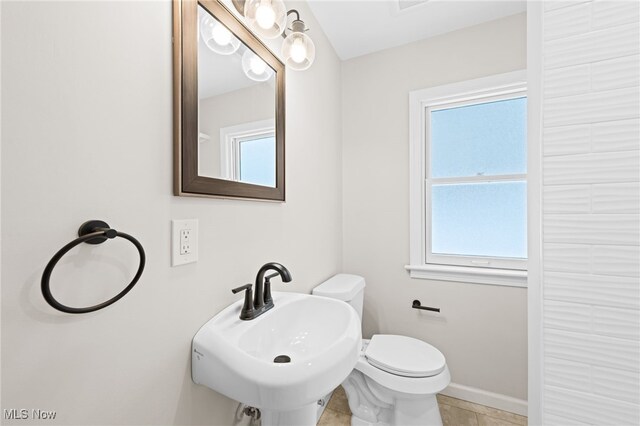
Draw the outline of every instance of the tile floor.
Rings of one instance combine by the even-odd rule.
[[[462,400],[441,395],[437,397],[444,426],[527,426],[527,418],[523,416]],[[338,387],[334,393],[319,421],[318,426],[350,426],[351,413],[348,404],[346,396],[342,387]]]

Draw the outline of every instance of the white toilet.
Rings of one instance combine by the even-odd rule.
[[[354,369],[343,383],[352,413],[351,426],[387,425],[396,426],[441,426],[442,422],[435,395],[450,384],[450,374],[443,355],[439,350],[423,341],[405,336],[389,335],[374,335],[371,340],[364,340],[358,361]],[[365,282],[363,277],[347,274],[338,274],[313,289],[312,294],[337,299],[347,302],[354,308],[362,320],[362,312]]]

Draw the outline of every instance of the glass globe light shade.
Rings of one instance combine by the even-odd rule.
[[[263,60],[250,50],[248,49],[242,54],[242,67],[245,74],[252,80],[261,82],[270,79],[273,74],[273,70]]]
[[[222,55],[230,55],[236,52],[240,46],[240,41],[223,25],[209,15],[203,15],[200,20],[200,36],[207,47],[211,50]]]
[[[268,39],[276,38],[284,32],[287,22],[287,13],[286,8],[282,0],[245,0],[244,15],[245,21],[250,28],[258,35]]]
[[[315,58],[315,47],[313,41],[305,34],[301,32],[293,32],[285,38],[282,47],[282,56],[287,67],[296,70],[306,70],[311,66]]]

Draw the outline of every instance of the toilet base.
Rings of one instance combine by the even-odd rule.
[[[352,414],[351,426],[442,426],[442,421],[437,401],[435,394],[411,395],[393,391],[382,386],[369,378],[355,368],[342,385],[345,390]]]
[[[436,400],[436,403],[421,402],[421,406],[417,412],[412,412],[412,410],[394,410],[394,413],[388,412],[385,416],[389,421],[380,420],[374,423],[352,415],[351,420],[351,426],[392,426],[399,425],[441,426],[443,425],[438,405]]]

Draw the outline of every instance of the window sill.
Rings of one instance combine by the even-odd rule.
[[[433,265],[406,265],[405,267],[409,272],[411,278],[426,279],[445,281],[451,281],[517,287],[527,287],[527,271],[519,270],[499,269],[442,265]]]

